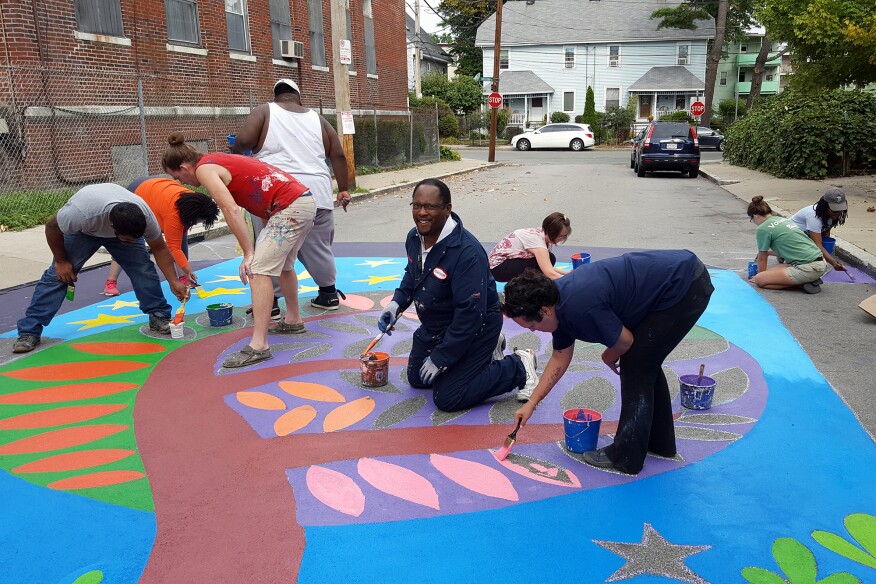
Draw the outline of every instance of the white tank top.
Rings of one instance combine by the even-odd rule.
[[[287,111],[272,101],[269,105],[269,114],[268,129],[263,146],[253,157],[288,172],[310,189],[318,208],[325,209],[333,209],[333,189],[322,137],[322,129],[319,115],[313,110],[301,113]]]

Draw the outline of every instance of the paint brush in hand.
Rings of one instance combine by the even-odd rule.
[[[856,282],[855,278],[854,277],[848,270],[849,269],[843,269],[844,273],[849,277],[850,281],[855,282]]]
[[[523,419],[519,419],[513,432],[508,435],[504,443],[504,445],[495,452],[495,457],[500,461],[505,460],[510,452],[516,440],[516,436]]]
[[[182,324],[184,320],[185,314],[185,306],[186,302],[190,296],[190,294],[186,296],[177,310],[173,319],[172,324],[177,325]]]

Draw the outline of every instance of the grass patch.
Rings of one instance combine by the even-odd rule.
[[[19,231],[46,223],[67,201],[75,193],[74,188],[58,191],[14,192],[0,195],[0,230],[6,230]]]

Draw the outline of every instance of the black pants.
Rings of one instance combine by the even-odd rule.
[[[705,310],[714,289],[707,270],[703,268],[702,273],[695,278],[684,298],[671,308],[649,314],[632,332],[634,340],[630,350],[620,357],[621,411],[614,443],[606,448],[606,453],[620,471],[634,474],[642,470],[647,451],[670,458],[676,454],[673,414],[670,394],[667,381],[662,369],[663,362],[693,327]]]
[[[513,278],[521,274],[528,268],[533,268],[541,272],[541,270],[535,257],[529,258],[515,258],[506,260],[494,268],[490,270],[494,278],[498,282],[508,282]],[[556,256],[551,252],[549,252],[551,265],[556,265]]]

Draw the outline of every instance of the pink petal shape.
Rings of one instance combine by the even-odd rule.
[[[308,488],[314,497],[329,507],[342,513],[356,517],[360,516],[364,511],[365,497],[359,486],[349,477],[339,472],[319,466],[311,466],[306,473],[306,481]]]
[[[419,322],[419,318],[413,306],[408,308],[403,314],[403,316],[411,320]],[[389,295],[380,300],[379,305],[380,303],[381,308],[385,308],[388,303],[392,300],[392,295]]]
[[[411,470],[401,466],[370,458],[359,459],[357,467],[360,476],[375,488],[390,495],[437,510],[440,509],[438,495],[434,487],[426,478]]]
[[[430,462],[438,471],[454,482],[465,488],[486,496],[513,501],[519,501],[519,496],[511,482],[504,474],[495,469],[480,463],[433,453],[430,457]]]
[[[346,299],[339,299],[340,304],[352,309],[365,311],[366,310],[370,310],[374,305],[374,301],[371,299],[363,296],[348,294]]]

